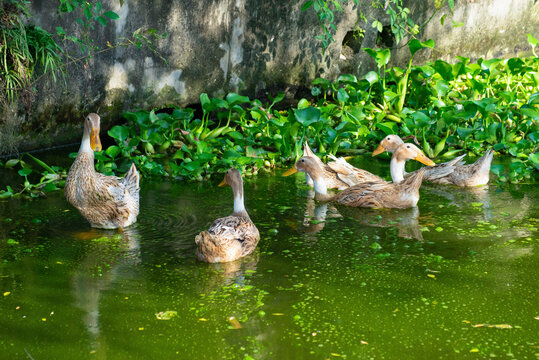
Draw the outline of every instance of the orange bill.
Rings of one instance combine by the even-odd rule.
[[[385,148],[380,142],[380,145],[373,151],[372,156],[375,156],[387,150]]]
[[[430,166],[432,166],[437,165],[434,162],[423,154],[422,153],[418,153],[418,155],[413,159],[420,162],[424,164]]]
[[[222,187],[228,185],[226,182],[226,178],[222,180],[218,185],[218,187]]]
[[[91,148],[95,151],[101,151],[102,147],[100,140],[99,133],[99,129],[92,128],[90,132],[90,144]]]
[[[288,170],[284,173],[283,172],[282,176],[288,176],[298,172],[298,171],[295,165],[293,167]]]

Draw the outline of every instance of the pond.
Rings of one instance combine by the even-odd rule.
[[[240,261],[224,264],[207,264],[196,261],[194,237],[215,219],[232,213],[232,193],[230,187],[216,187],[221,178],[205,183],[186,183],[181,181],[143,180],[141,194],[141,213],[137,223],[121,232],[92,229],[76,210],[67,203],[62,192],[50,193],[47,198],[28,201],[14,199],[0,200],[0,353],[4,359],[403,359],[503,358],[536,359],[538,348],[539,313],[537,236],[539,195],[536,185],[491,185],[473,189],[427,185],[422,187],[418,207],[406,210],[370,210],[335,207],[315,202],[302,174],[283,178],[278,170],[245,180],[246,207],[262,235],[256,253]],[[357,157],[351,162],[388,177],[387,160]]]

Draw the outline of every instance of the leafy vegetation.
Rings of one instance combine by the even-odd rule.
[[[124,173],[133,161],[144,177],[155,176],[202,181],[232,166],[239,167],[245,176],[255,175],[261,170],[295,161],[302,153],[303,142],[308,141],[321,154],[370,152],[386,134],[396,134],[414,139],[429,157],[441,159],[450,158],[465,152],[472,156],[481,156],[489,147],[511,158],[509,166],[493,165],[492,170],[501,182],[535,181],[539,162],[536,150],[539,133],[539,57],[480,60],[474,63],[462,56],[454,65],[440,60],[420,66],[412,66],[411,59],[406,69],[386,68],[390,55],[389,50],[366,49],[378,64],[378,71],[370,72],[360,79],[353,75],[343,75],[333,82],[321,78],[314,80],[310,99],[301,98],[294,109],[278,109],[284,96],[281,92],[267,104],[231,92],[224,98],[211,98],[206,94],[200,95],[201,109],[173,108],[124,112],[125,124],[114,127],[107,132],[117,143],[96,154],[96,169],[106,174]],[[40,191],[50,190],[61,185],[60,169],[39,164],[44,169],[40,183],[36,186],[25,183],[23,192],[38,196]],[[432,48],[435,44],[430,40],[423,43],[413,39],[408,45],[412,57],[423,48]],[[6,162],[7,167],[20,166],[19,174],[27,179],[31,169],[26,163],[16,159]],[[0,196],[14,195],[15,191],[7,189]]]
[[[129,36],[120,39],[114,44],[107,43],[106,47],[101,47],[95,44],[93,34],[97,26],[106,26],[109,20],[119,20],[119,15],[112,11],[106,11],[100,2],[90,2],[82,0],[58,0],[58,15],[71,14],[75,16],[75,23],[80,27],[77,35],[68,33],[63,27],[57,27],[55,35],[38,26],[32,24],[32,16],[29,11],[30,2],[26,0],[8,0],[0,3],[0,92],[3,96],[0,102],[1,107],[13,105],[19,99],[24,106],[29,108],[33,100],[35,82],[45,77],[56,83],[57,77],[64,79],[69,75],[67,68],[72,63],[81,61],[100,52],[106,51],[121,46],[135,46],[140,49],[144,46],[167,62],[156,50],[154,41],[167,35],[157,33],[156,29],[139,29]],[[63,41],[77,44],[80,53],[69,53]],[[123,5],[123,0],[118,1]]]
[[[407,36],[413,38],[443,7],[446,3],[452,13],[454,7],[454,0],[438,0],[434,1],[435,11],[423,24],[416,24],[414,20],[409,17],[410,10],[404,6],[402,0],[374,0],[369,2],[372,9],[383,9],[390,20],[390,24],[391,32],[395,40],[395,45],[399,44],[401,40]],[[347,4],[349,0],[306,0],[301,7],[303,11],[313,8],[317,15],[322,32],[322,34],[314,37],[321,43],[324,52],[334,40],[333,35],[336,31],[336,27],[334,23],[335,17],[335,12],[339,12],[343,11],[341,4]],[[381,20],[373,17],[372,13],[366,14],[360,10],[359,18],[366,24],[370,23],[373,28],[376,28],[379,33],[383,33],[383,26]],[[361,5],[361,0],[352,0],[355,5]],[[442,25],[446,15],[441,17]]]

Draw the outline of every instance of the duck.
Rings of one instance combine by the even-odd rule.
[[[384,180],[378,181],[370,181],[355,185],[345,189],[334,195],[328,194],[322,170],[313,158],[307,156],[299,159],[292,168],[286,171],[282,176],[288,176],[297,172],[307,172],[314,181],[315,199],[322,201],[329,201],[341,205],[353,207],[382,208],[407,208],[416,206],[419,199],[419,190],[427,167],[424,167],[414,174],[399,182],[389,182]],[[408,160],[413,159],[423,163],[429,166],[433,166],[434,162],[428,158],[413,144],[409,144],[400,148],[393,155],[392,160],[395,159],[393,167],[396,174],[404,169],[404,162]]]
[[[260,238],[259,232],[257,228],[250,218],[244,206],[244,200],[243,181],[240,173],[236,168],[231,168],[226,173],[223,181],[218,186],[231,186],[234,198],[234,210],[232,215],[215,220],[211,225],[207,231],[203,231],[195,237],[195,242],[197,246],[196,255],[197,259],[204,262],[213,263],[226,262],[233,261],[251,254],[255,249]]]
[[[367,171],[350,165],[343,157],[337,158],[333,155],[329,155],[332,160],[325,165],[316,154],[310,148],[307,141],[305,141],[304,146],[303,156],[311,157],[323,171],[323,174],[327,188],[332,189],[342,190],[357,184],[370,181],[383,181],[382,178]],[[310,187],[314,187],[314,183],[308,173],[305,173],[306,182]]]
[[[494,151],[490,149],[474,163],[465,165],[462,160],[465,155],[459,156],[447,162],[436,165],[427,171],[424,177],[424,181],[440,184],[449,184],[463,187],[474,186],[480,186],[488,184],[490,171],[490,167],[493,157]],[[387,135],[371,155],[375,156],[385,151],[393,152],[405,142],[397,135]],[[448,172],[447,169],[453,167],[453,171]]]
[[[96,171],[94,165],[94,152],[102,149],[99,133],[100,129],[100,115],[91,112],[84,120],[84,127],[82,141],[77,156],[68,173],[64,189],[65,197],[93,227],[107,229],[122,229],[135,223],[139,212],[139,196],[140,188],[139,184],[140,176],[134,164],[130,168],[123,178],[101,174]]]

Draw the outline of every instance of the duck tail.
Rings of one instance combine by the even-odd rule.
[[[417,191],[421,185],[428,167],[423,167],[418,170],[412,174],[403,181],[398,184],[399,185],[404,189],[409,189],[412,191]]]
[[[122,181],[127,188],[128,188],[130,192],[138,192],[140,189],[139,185],[140,177],[140,176],[136,168],[134,163],[132,163],[131,167],[122,179]]]
[[[491,163],[493,159],[494,152],[493,149],[489,149],[483,156],[476,161],[476,164],[479,164],[480,168],[480,171],[483,172],[483,171],[488,172],[490,169]]]
[[[309,146],[307,141],[306,139],[304,143],[303,156],[311,156],[311,157],[315,156],[315,155]]]
[[[423,181],[434,181],[441,178],[445,177],[451,174],[455,170],[455,166],[458,166],[465,155],[461,155],[445,163],[439,164],[433,167],[426,168],[424,177]]]

